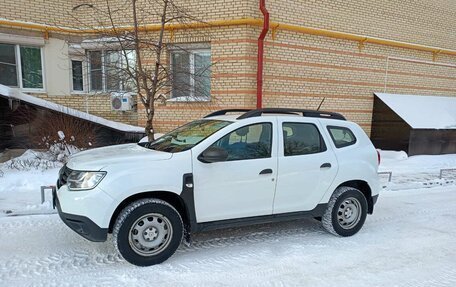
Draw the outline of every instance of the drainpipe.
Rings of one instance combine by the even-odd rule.
[[[257,109],[262,108],[262,97],[263,77],[263,69],[264,47],[264,40],[268,32],[269,28],[269,13],[266,8],[265,0],[260,0],[260,9],[264,17],[263,28],[260,35],[258,39],[258,48],[257,71]]]

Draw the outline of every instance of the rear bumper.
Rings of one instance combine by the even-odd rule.
[[[83,237],[91,241],[98,242],[102,242],[106,241],[108,232],[108,228],[101,228],[95,223],[87,217],[73,214],[70,214],[62,212],[59,200],[56,192],[53,192],[53,205],[57,208],[59,216],[66,225],[71,229]]]

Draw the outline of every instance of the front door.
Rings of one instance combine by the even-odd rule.
[[[204,163],[197,159],[200,154],[193,154],[194,192],[197,223],[220,220],[272,214],[272,209],[277,171],[277,161],[275,148],[277,140],[273,128],[273,120],[247,125],[230,132],[211,145],[225,150],[229,154],[225,162]]]

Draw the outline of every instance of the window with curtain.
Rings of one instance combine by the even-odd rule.
[[[210,98],[211,80],[211,53],[210,49],[177,49],[170,52],[171,60],[172,82],[172,98],[195,99],[206,100]]]
[[[91,91],[103,91],[107,92],[116,91],[134,92],[136,88],[135,80],[132,74],[136,63],[136,55],[134,50],[123,51],[113,50],[102,50],[98,51],[88,51],[89,67],[89,86]]]
[[[24,46],[0,43],[0,84],[27,89],[43,89],[43,78],[41,47]]]

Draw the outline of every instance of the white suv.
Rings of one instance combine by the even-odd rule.
[[[163,262],[175,252],[184,238],[189,241],[192,233],[214,229],[314,217],[322,222],[324,228],[335,235],[350,236],[358,232],[364,224],[367,213],[371,214],[378,197],[379,187],[377,172],[379,159],[378,154],[368,137],[360,127],[336,113],[291,109],[260,109],[256,110],[222,110],[182,126],[152,142],[105,147],[78,153],[61,169],[57,184],[59,189],[52,198],[61,218],[70,228],[90,241],[106,241],[108,233],[113,233],[113,240],[123,258],[136,265],[147,266]]]

